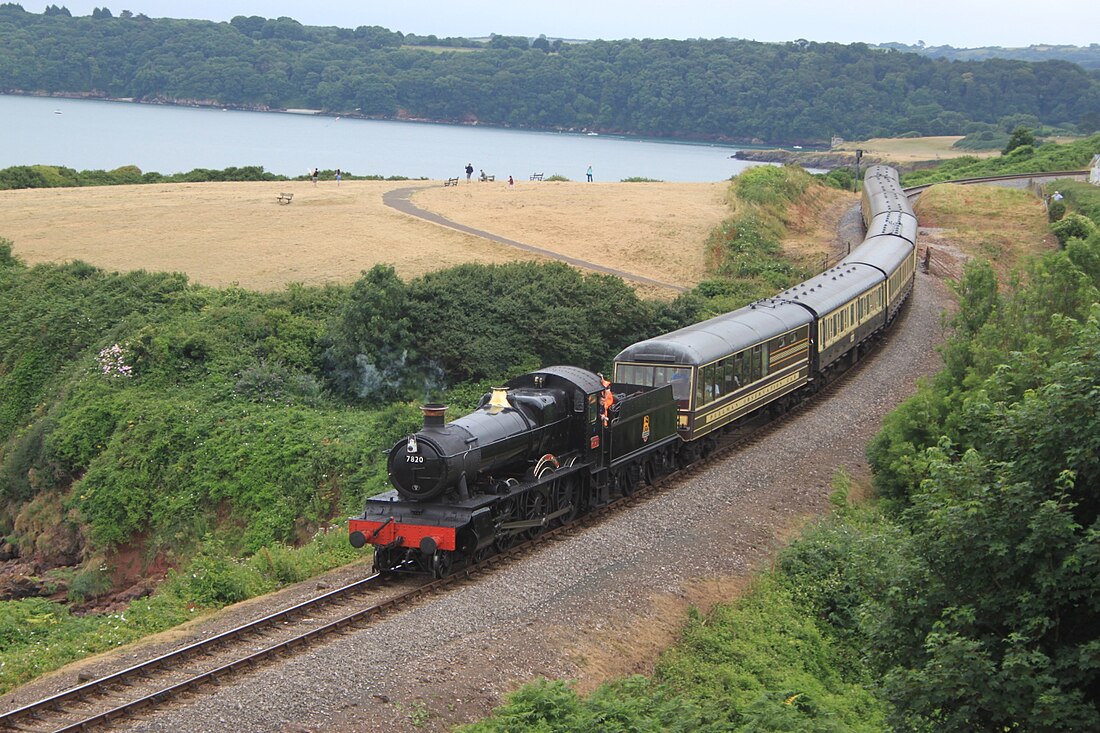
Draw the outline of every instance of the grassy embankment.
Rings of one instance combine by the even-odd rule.
[[[707,313],[714,315],[734,309],[759,298],[771,296],[818,271],[830,251],[819,242],[807,242],[805,234],[820,224],[822,211],[846,196],[841,191],[816,183],[813,177],[796,167],[759,166],[745,171],[735,178],[729,192],[730,217],[712,232],[706,244],[708,270],[715,278],[701,283],[695,291],[709,299]]]
[[[969,155],[945,161],[934,168],[914,171],[903,175],[902,183],[907,186],[986,176],[1049,171],[1081,170],[1087,167],[1093,155],[1100,152],[1100,134],[1095,134],[1087,138],[1064,144],[1049,143],[1034,147],[1027,145],[1017,148],[1007,155],[985,158]]]

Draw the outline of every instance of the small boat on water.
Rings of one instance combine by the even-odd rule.
[[[55,109],[53,113],[56,115],[60,115],[63,114],[61,110],[57,109]]]

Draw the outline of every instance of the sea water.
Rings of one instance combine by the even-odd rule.
[[[752,164],[730,158],[738,148],[724,145],[680,143],[606,135],[524,131],[480,126],[356,119],[316,114],[254,112],[92,100],[0,95],[0,117],[4,128],[0,140],[0,167],[40,164],[107,170],[134,164],[144,172],[177,173],[199,168],[221,169],[232,166],[262,166],[268,171],[289,176],[301,175],[314,168],[349,171],[353,174],[434,178],[464,177],[467,163],[502,182],[510,175],[523,181],[536,172],[582,182],[591,164],[595,182],[613,182],[628,178],[646,178],[674,182],[710,182],[726,180]]]

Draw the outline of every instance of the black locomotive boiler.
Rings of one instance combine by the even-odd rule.
[[[425,405],[423,429],[398,442],[389,453],[388,470],[394,490],[368,499],[363,515],[350,520],[350,541],[354,546],[375,545],[375,569],[447,574],[455,565],[505,548],[632,491],[641,482],[669,469],[681,442],[676,432],[676,405],[670,385],[655,387],[618,383],[605,385],[600,375],[576,367],[556,366],[521,375],[484,396],[475,412],[446,423],[443,405]]]

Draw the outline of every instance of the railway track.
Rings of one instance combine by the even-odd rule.
[[[1090,172],[1086,170],[1075,170],[1071,171],[1064,171],[979,177],[941,182],[962,185],[979,185],[983,184],[998,185],[1007,185],[1013,183],[1024,183],[1039,182],[1064,178],[1082,178],[1087,180]],[[904,189],[911,200],[916,198],[931,186],[940,184],[935,183],[909,187]]]
[[[760,440],[791,418],[812,397],[782,415],[745,426],[745,430],[724,442],[707,457],[638,487],[635,491],[564,526],[546,530],[537,537],[487,558],[484,562],[460,569],[446,578],[425,582],[409,576],[375,574],[295,605],[97,679],[92,680],[0,715],[0,729],[34,733],[84,731],[122,722],[166,704],[180,695],[201,694],[204,687],[307,649],[330,635],[356,629],[431,595],[534,551],[543,543],[566,538],[695,475],[737,449]],[[840,380],[833,380],[813,398],[829,393]],[[852,369],[858,369],[871,360],[874,351]]]
[[[195,691],[204,685],[298,650],[329,634],[340,632],[391,612],[434,591],[437,584],[431,583],[404,590],[390,578],[373,575],[303,602],[100,678],[88,681],[49,697],[0,715],[0,729],[24,731],[69,731],[86,730],[127,718],[142,710],[153,708],[181,694]],[[368,597],[368,605],[362,606],[364,597]]]
[[[122,722],[157,708],[182,695],[196,694],[230,676],[248,672],[289,655],[301,653],[330,635],[357,629],[485,571],[529,553],[544,542],[569,537],[625,508],[643,502],[660,490],[674,486],[695,475],[732,452],[765,438],[804,408],[832,392],[843,379],[834,378],[816,394],[781,415],[755,424],[722,444],[706,458],[660,478],[634,492],[563,527],[545,530],[539,537],[492,556],[480,564],[464,568],[444,579],[427,582],[392,576],[373,575],[233,629],[97,679],[87,681],[49,697],[0,714],[0,729],[23,731],[30,733],[87,730]],[[973,179],[956,183],[993,183],[1034,178],[1067,177],[1081,172]],[[881,350],[874,348],[841,376],[846,376],[872,363]],[[911,198],[918,196],[927,186],[906,189]]]
[[[873,361],[877,348],[811,396],[780,415],[760,418],[745,426],[702,459],[638,487],[635,491],[566,525],[544,531],[534,538],[498,553],[480,563],[459,569],[445,578],[424,582],[421,577],[375,574],[213,636],[71,688],[0,715],[0,729],[32,733],[64,733],[93,730],[128,721],[160,707],[183,695],[203,694],[204,689],[230,677],[250,672],[291,655],[302,653],[329,636],[363,628],[372,622],[536,550],[544,543],[564,539],[683,482],[737,450],[762,440],[804,408],[835,390],[844,377]]]

